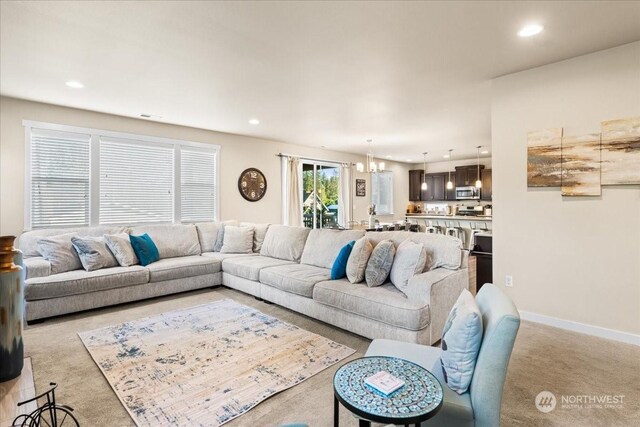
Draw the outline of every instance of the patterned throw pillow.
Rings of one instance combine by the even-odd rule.
[[[74,270],[81,269],[82,265],[78,254],[74,248],[71,240],[75,233],[70,233],[66,234],[37,239],[37,243],[39,250],[42,255],[51,265],[51,275]]]
[[[483,335],[482,317],[478,305],[469,290],[463,290],[453,307],[448,317],[443,330],[441,348],[441,364],[445,381],[450,389],[462,395],[468,390],[473,374]]]
[[[365,272],[366,283],[368,287],[375,287],[384,284],[388,277],[391,270],[396,250],[392,241],[390,240],[383,240],[376,245],[368,262]]]
[[[71,240],[74,247],[78,254],[83,267],[87,271],[92,271],[104,268],[114,267],[118,265],[118,262],[107,246],[106,239],[103,237],[72,237]]]
[[[390,275],[391,282],[401,291],[406,294],[409,280],[415,275],[423,272],[427,259],[426,250],[422,244],[413,242],[409,240],[404,240],[398,247],[394,259]]]
[[[120,233],[118,234],[104,235],[108,248],[114,255],[120,266],[129,266],[138,264],[138,259],[131,244],[129,236],[127,233]]]
[[[145,266],[157,261],[160,259],[159,252],[157,247],[149,235],[145,233],[145,234],[138,236],[131,235],[129,236],[131,244],[136,255],[139,261],[140,265]]]
[[[365,272],[368,261],[373,251],[373,245],[366,237],[362,237],[355,242],[347,263],[346,272],[347,277],[350,283],[361,283],[365,278]]]
[[[351,241],[346,245],[342,247],[335,260],[332,267],[330,276],[331,280],[336,280],[344,278],[346,274],[347,263],[355,243],[355,241]]]

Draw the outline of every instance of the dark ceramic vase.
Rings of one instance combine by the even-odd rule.
[[[24,352],[22,335],[23,327],[23,315],[24,275],[22,265],[22,252],[13,248],[14,236],[1,236],[0,241],[0,382],[8,381],[19,376],[22,370],[24,362]]]

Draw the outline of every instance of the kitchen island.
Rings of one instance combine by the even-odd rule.
[[[492,232],[492,217],[484,215],[451,215],[437,214],[419,213],[417,214],[406,214],[405,218],[408,223],[416,224],[420,227],[420,231],[425,231],[427,226],[454,227],[460,227],[462,234],[461,236],[465,249],[472,249],[474,244],[474,239],[473,235],[479,231],[490,233]]]
[[[406,214],[405,218],[408,222],[410,219],[419,220],[425,220],[462,221],[475,221],[492,222],[492,216],[480,215],[449,215],[437,214],[417,213],[415,214]]]

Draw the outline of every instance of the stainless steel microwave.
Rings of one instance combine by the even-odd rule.
[[[463,187],[456,187],[455,192],[456,196],[456,200],[480,200],[480,193],[481,189],[474,186],[465,186]]]

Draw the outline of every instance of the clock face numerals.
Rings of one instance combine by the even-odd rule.
[[[249,168],[241,173],[238,183],[238,188],[241,194],[246,200],[254,202],[260,200],[265,195],[267,187],[267,182],[265,176],[260,170],[253,168]]]

